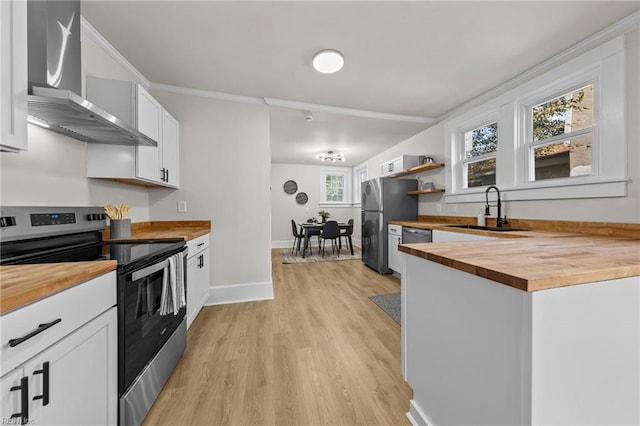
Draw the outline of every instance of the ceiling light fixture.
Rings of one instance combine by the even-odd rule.
[[[325,49],[317,52],[313,57],[313,66],[315,70],[321,73],[329,74],[334,73],[338,71],[343,67],[344,63],[344,58],[341,52],[333,49]]]
[[[322,161],[329,161],[333,162],[340,161],[345,161],[344,155],[340,153],[334,153],[333,151],[329,151],[326,153],[320,154],[316,156],[316,158],[321,160]]]

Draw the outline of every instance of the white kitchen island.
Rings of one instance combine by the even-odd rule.
[[[401,245],[406,261],[405,291],[406,331],[406,379],[414,391],[408,418],[416,425],[640,425],[640,253],[638,240],[614,240],[608,245],[596,238],[571,237],[458,243]],[[587,276],[598,278],[591,282]]]

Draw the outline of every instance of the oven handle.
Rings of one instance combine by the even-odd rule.
[[[160,262],[132,273],[132,281],[137,281],[141,279],[151,275],[158,271],[159,271],[168,267],[168,259]]]
[[[139,270],[132,273],[132,281],[137,281],[141,279],[151,275],[160,270],[167,268],[169,263],[167,258],[166,260],[161,261],[150,266]],[[180,254],[184,255],[184,251],[181,251]]]

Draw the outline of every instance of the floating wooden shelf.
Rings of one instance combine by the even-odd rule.
[[[420,195],[424,194],[441,193],[445,192],[445,190],[443,189],[428,189],[426,190],[419,190],[409,191],[408,194],[411,195]]]
[[[429,164],[424,164],[407,169],[406,171],[397,173],[389,176],[389,177],[396,178],[411,175],[417,174],[444,167],[445,165],[441,163],[427,163]]]

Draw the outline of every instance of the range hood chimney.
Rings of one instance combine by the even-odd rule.
[[[157,146],[157,142],[126,123],[79,96],[81,87],[80,0],[55,1],[27,0],[28,60],[28,75],[29,89],[28,104],[29,122],[39,125],[48,129],[85,142],[120,145],[134,145]]]

